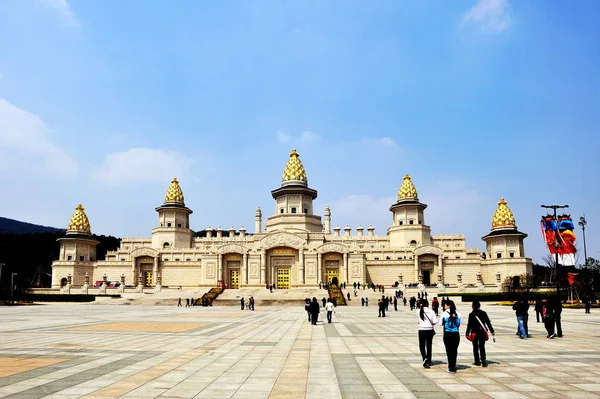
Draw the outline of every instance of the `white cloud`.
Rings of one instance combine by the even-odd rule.
[[[510,7],[507,0],[477,0],[477,3],[462,16],[462,24],[473,24],[479,26],[481,30],[488,31],[501,32],[508,28],[510,21]]]
[[[296,136],[286,133],[280,130],[276,134],[279,142],[284,143],[290,143],[308,144],[319,140],[320,136],[310,131],[303,131],[300,135]]]
[[[395,146],[396,144],[396,143],[392,138],[388,137],[384,137],[379,139],[378,140],[377,138],[376,143],[385,145],[390,146]]]
[[[99,181],[107,185],[117,186],[124,185],[131,182],[164,182],[169,180],[174,177],[180,178],[189,174],[191,165],[194,161],[183,154],[179,153],[149,148],[134,148],[126,151],[108,154],[100,166],[91,172],[92,179]]]
[[[54,175],[65,177],[76,175],[77,169],[77,162],[70,157],[58,146],[52,142],[51,131],[45,123],[36,115],[11,104],[4,99],[0,98],[0,170],[5,171],[34,169]]]
[[[55,9],[59,13],[61,18],[67,25],[75,27],[79,27],[80,24],[69,4],[67,0],[40,0],[42,4],[48,7]]]

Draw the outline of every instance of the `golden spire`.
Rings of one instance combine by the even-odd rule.
[[[80,203],[71,217],[68,224],[68,233],[91,234],[91,227],[87,216],[81,203]]]
[[[512,228],[516,228],[515,219],[513,214],[509,207],[507,206],[507,202],[502,197],[498,203],[498,207],[493,217],[492,224],[492,229],[504,228],[508,227]]]
[[[307,183],[307,178],[306,173],[302,164],[299,158],[299,153],[294,148],[290,154],[290,158],[287,163],[284,171],[282,179],[282,183],[291,182],[302,182],[305,186]]]
[[[398,192],[398,201],[409,199],[418,201],[418,196],[417,191],[413,183],[409,174],[405,174],[403,182]]]
[[[167,204],[173,204],[184,205],[184,196],[182,191],[179,185],[177,178],[172,178],[171,184],[166,193],[164,203]]]

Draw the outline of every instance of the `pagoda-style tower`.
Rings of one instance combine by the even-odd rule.
[[[514,216],[503,197],[501,198],[492,220],[492,225],[490,233],[481,238],[486,242],[486,259],[491,260],[495,259],[514,258],[525,258],[523,241],[528,235],[517,230]]]
[[[308,187],[308,181],[306,173],[301,161],[300,161],[298,152],[294,149],[291,153],[283,174],[281,187],[272,191],[272,195],[276,202],[275,214],[267,219],[265,230],[268,233],[279,230],[289,230],[305,232],[323,232],[323,227],[320,217],[313,214],[313,200],[317,198],[317,191]]]
[[[191,248],[193,236],[193,232],[190,228],[189,223],[189,216],[193,211],[185,206],[183,193],[177,179],[173,178],[171,184],[166,193],[163,205],[156,208],[158,215],[158,226],[152,230],[152,247],[159,249],[184,248]]]
[[[407,173],[399,190],[397,203],[393,205],[389,208],[393,215],[392,225],[388,228],[387,233],[391,247],[415,247],[432,243],[430,226],[425,225],[424,216],[424,211],[428,205],[419,202],[417,191],[410,177]]]
[[[96,260],[96,247],[99,242],[92,238],[91,228],[89,220],[83,208],[82,204],[78,204],[68,223],[66,237],[58,239],[60,247],[59,259],[52,264],[52,288],[58,288],[69,283],[74,286],[82,286],[86,281],[86,273],[90,279],[93,274],[93,264]]]

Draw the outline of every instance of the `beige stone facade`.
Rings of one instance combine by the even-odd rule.
[[[274,285],[279,288],[314,286],[335,280],[350,284],[354,282],[390,285],[395,283],[437,285],[438,289],[474,287],[495,289],[505,277],[531,273],[531,259],[525,257],[523,241],[526,235],[517,230],[514,217],[502,198],[492,220],[492,229],[483,239],[486,243],[486,252],[466,248],[464,235],[433,235],[425,220],[426,204],[421,203],[410,176],[405,176],[398,193],[398,202],[390,206],[391,220],[386,235],[376,235],[373,227],[357,227],[355,233],[349,226],[331,228],[331,209],[325,208],[323,220],[313,212],[313,201],[317,196],[317,191],[309,187],[305,171],[297,152],[293,150],[284,171],[281,186],[271,192],[275,205],[274,215],[268,217],[263,229],[262,210],[256,208],[254,233],[247,233],[245,229],[206,229],[206,236],[197,237],[189,224],[190,209],[185,206],[183,193],[177,179],[173,179],[162,205],[157,208],[158,220],[150,238],[123,238],[118,249],[107,253],[105,260],[97,261],[95,251],[96,241],[92,239],[90,225],[82,206],[78,206],[70,221],[67,236],[60,240],[61,246],[59,260],[53,263],[53,287],[90,285],[97,281],[124,281],[127,286],[166,288],[195,288],[221,285],[230,288]]]

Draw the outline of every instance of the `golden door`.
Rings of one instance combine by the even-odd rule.
[[[327,279],[328,284],[339,284],[339,273],[337,269],[327,269],[326,273]]]
[[[149,287],[150,286],[152,285],[153,274],[152,271],[146,271],[145,274],[145,286]]]
[[[239,287],[239,274],[240,274],[239,270],[235,269],[231,269],[233,270],[230,270],[230,287],[228,288],[234,289],[238,289]]]
[[[290,268],[278,268],[277,271],[277,288],[280,289],[289,289],[290,285]]]

